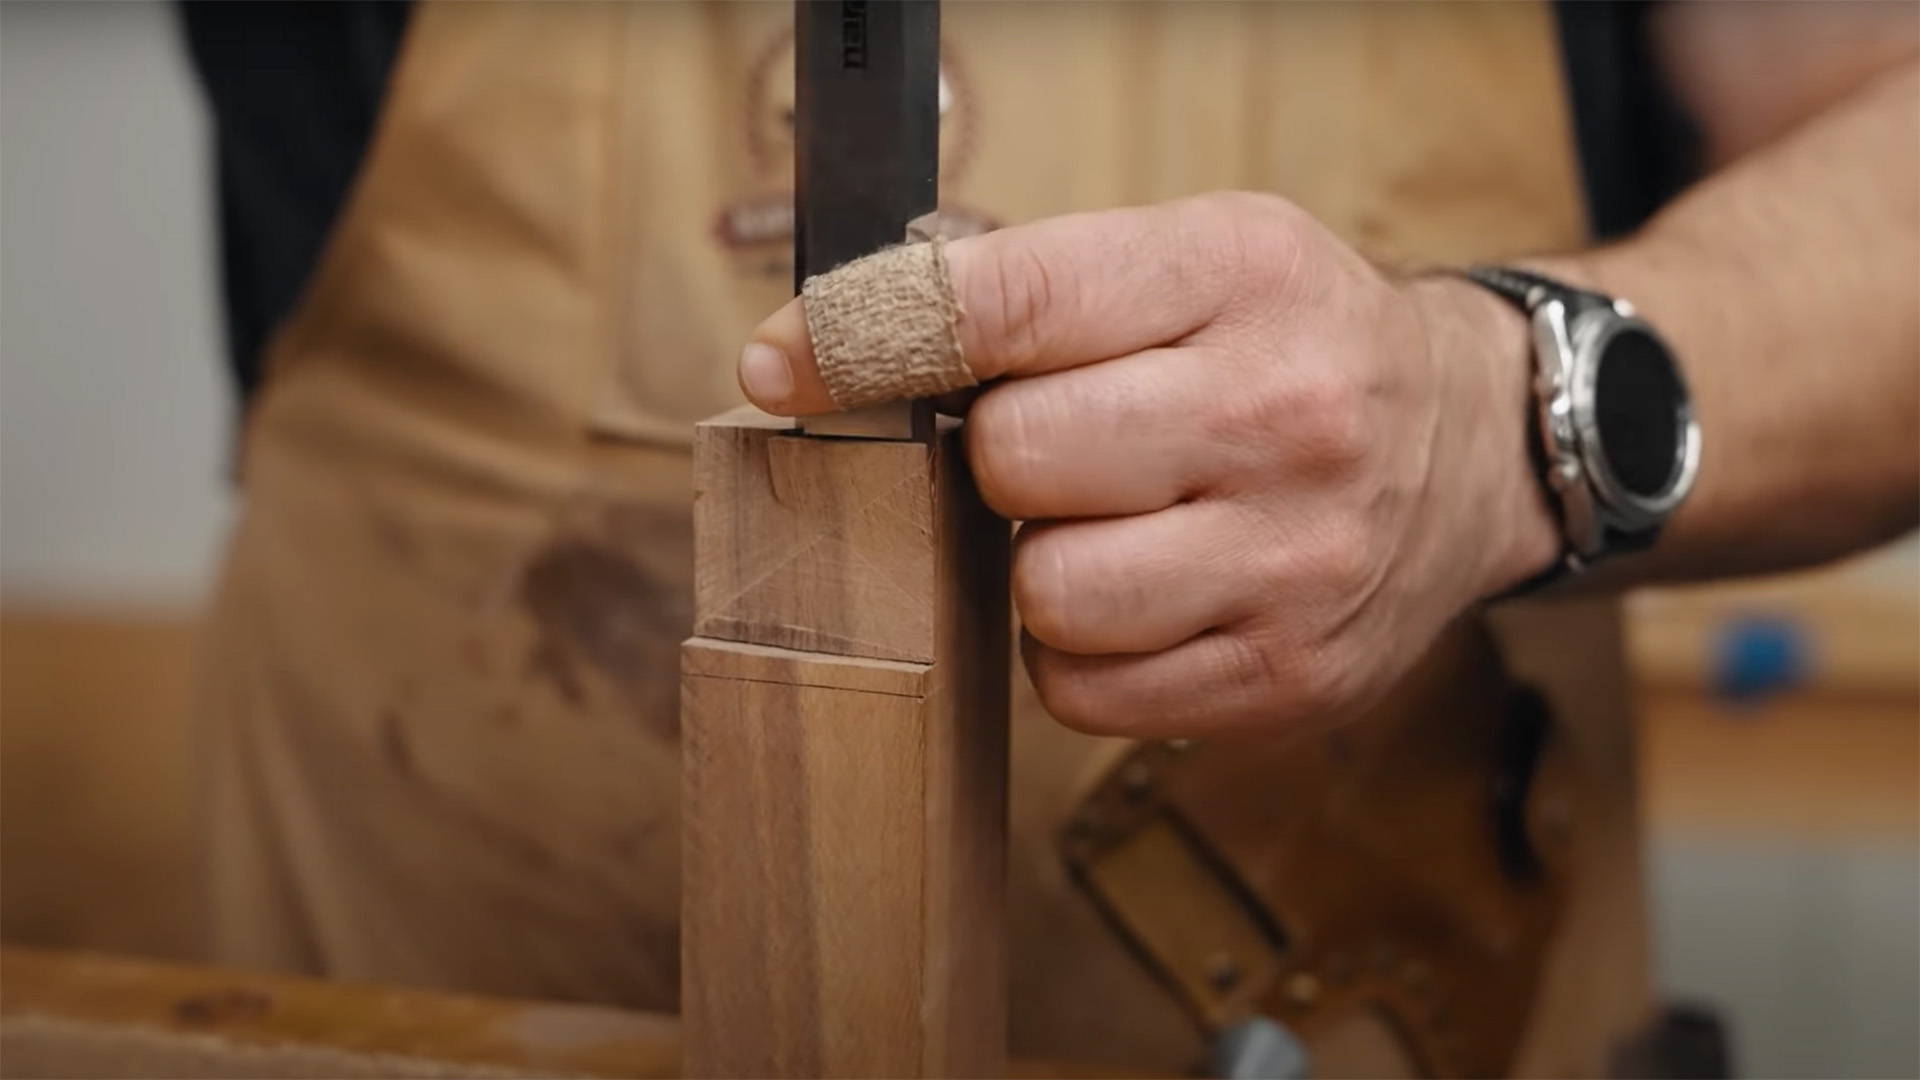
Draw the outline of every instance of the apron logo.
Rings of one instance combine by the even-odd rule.
[[[794,72],[793,37],[790,29],[780,33],[759,53],[748,75],[746,131],[749,157],[759,192],[734,199],[721,208],[712,228],[716,239],[728,249],[790,248],[793,232],[791,177],[794,146]],[[957,181],[969,163],[974,133],[974,101],[949,45],[943,44],[938,88],[942,185]],[[954,238],[990,231],[1000,224],[988,215],[944,199],[936,217],[940,234]],[[865,63],[864,10],[843,22],[842,59],[851,67]],[[766,258],[755,261],[756,269],[772,277],[790,273],[790,252],[765,251]],[[861,5],[847,3],[842,10],[853,10]],[[772,257],[783,253],[788,261]]]

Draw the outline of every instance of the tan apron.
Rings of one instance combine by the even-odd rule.
[[[279,336],[244,438],[244,515],[233,537],[211,631],[204,696],[214,948],[224,962],[522,995],[673,1009],[677,992],[676,644],[689,630],[688,438],[692,422],[738,403],[731,367],[746,329],[789,295],[791,55],[787,4],[427,4],[417,7],[367,162],[299,310]],[[1387,259],[1458,260],[1575,243],[1583,231],[1550,19],[1543,5],[949,4],[944,14],[942,206],[961,230],[1235,186],[1286,193],[1369,253]],[[1013,1042],[1016,1054],[1186,1068],[1201,1054],[1200,1032],[1068,883],[1052,836],[1113,755],[1044,719],[1027,696],[1014,740]],[[1549,993],[1582,994],[1579,957],[1556,962]],[[1553,1047],[1528,1059],[1562,1072],[1592,1047]]]

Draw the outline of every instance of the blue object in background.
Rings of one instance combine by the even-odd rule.
[[[1807,634],[1798,621],[1782,616],[1758,615],[1730,619],[1720,626],[1713,651],[1712,686],[1722,699],[1749,705],[1802,685],[1809,676],[1811,650]]]

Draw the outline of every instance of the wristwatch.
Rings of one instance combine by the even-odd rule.
[[[1558,511],[1564,542],[1557,562],[1509,592],[1525,592],[1582,570],[1600,558],[1649,547],[1692,488],[1700,463],[1701,435],[1679,363],[1656,331],[1625,301],[1569,286],[1540,274],[1508,267],[1482,266],[1464,270],[1464,276],[1516,305],[1531,320],[1534,367],[1531,446],[1548,500]]]

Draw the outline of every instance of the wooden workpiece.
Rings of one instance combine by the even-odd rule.
[[[672,1016],[573,1002],[547,1002],[168,963],[142,958],[12,947],[0,948],[0,1078],[302,1077],[437,1078],[595,1076],[658,1080],[679,1076],[678,1026]]]
[[[45,1078],[264,1077],[472,1078],[569,1076],[661,1080],[680,1077],[680,1025],[676,1016],[591,1004],[492,997],[419,988],[179,964],[142,958],[0,946],[0,1078]],[[1028,1059],[1009,1064],[1010,1076],[1061,1080],[1166,1075]]]
[[[929,442],[810,438],[759,412],[742,408],[699,426],[695,439],[696,635],[683,646],[683,842],[682,995],[686,1069],[691,1076],[988,1076],[1005,1070],[1004,866],[1006,829],[1007,527],[978,503],[953,426]]]

